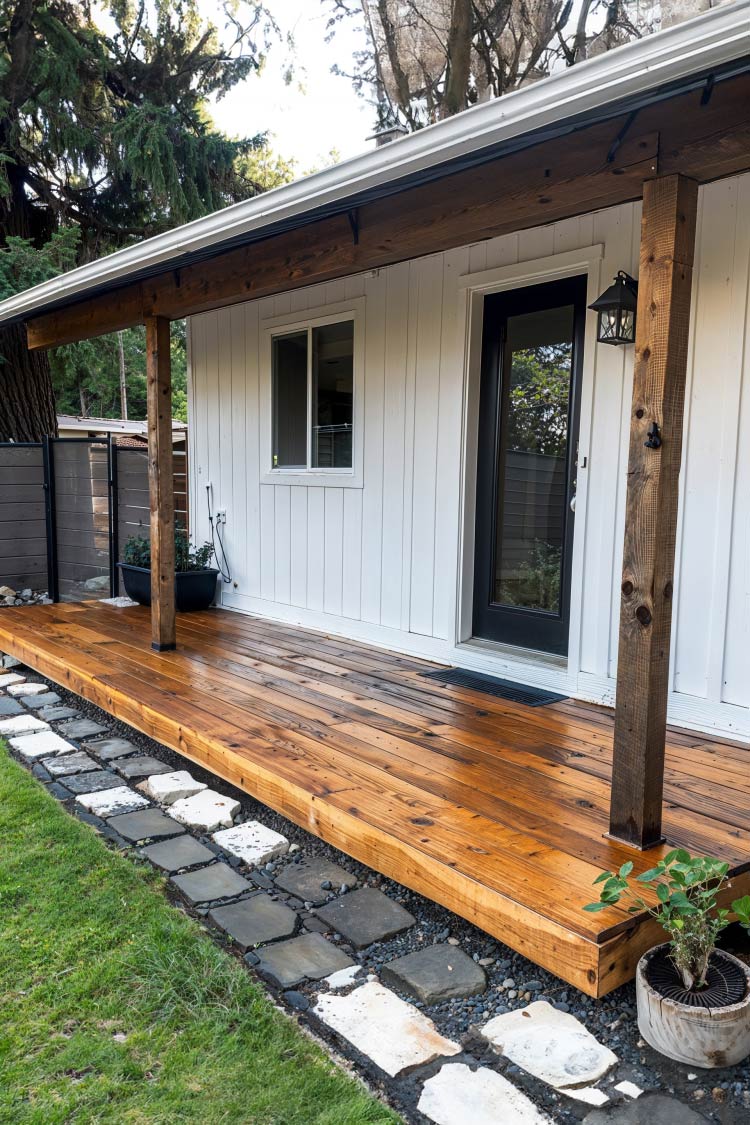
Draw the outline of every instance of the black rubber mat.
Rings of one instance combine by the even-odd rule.
[[[534,707],[542,706],[564,700],[567,696],[546,690],[459,668],[452,668],[422,673],[424,677],[449,685],[465,687],[493,696]]]

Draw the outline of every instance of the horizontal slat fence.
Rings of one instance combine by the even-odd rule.
[[[17,591],[26,588],[41,592],[47,588],[47,555],[43,455],[42,444],[27,445],[0,445],[0,585],[9,587]]]
[[[148,473],[148,456],[146,450],[120,446],[117,450],[117,523],[118,561],[122,561],[124,547],[128,539],[134,536],[148,537],[150,528],[150,507]],[[188,482],[187,452],[183,449],[175,449],[173,455],[174,473],[175,519],[188,530],[189,524]]]
[[[55,440],[51,446],[54,459],[54,501],[57,563],[60,601],[76,601],[86,597],[110,597],[109,513],[109,459],[108,442],[66,440]]]

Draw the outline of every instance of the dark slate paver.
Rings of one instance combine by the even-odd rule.
[[[54,706],[61,703],[61,697],[55,692],[50,691],[22,698],[26,707],[35,711],[47,706]]]
[[[251,889],[251,884],[225,863],[217,863],[182,875],[172,876],[171,881],[186,898],[192,903],[210,902],[239,895]]]
[[[660,1094],[645,1094],[627,1104],[605,1109],[598,1109],[587,1115],[584,1120],[584,1125],[705,1125],[706,1118],[675,1098]]]
[[[54,705],[41,708],[38,713],[40,718],[48,722],[57,722],[69,719],[79,718],[80,712],[71,707]]]
[[[46,759],[42,762],[52,777],[59,777],[98,770],[97,763],[84,752],[80,751]],[[85,790],[89,792],[94,790]]]
[[[137,756],[139,757],[116,759],[113,763],[113,768],[124,778],[129,780],[145,778],[157,774],[173,771],[173,767],[161,761],[150,756]]]
[[[310,933],[292,939],[267,946],[262,949],[256,971],[265,978],[282,988],[290,988],[306,979],[319,980],[341,969],[349,967],[354,963],[345,953],[318,934]]]
[[[24,710],[20,703],[12,697],[0,695],[0,717],[9,717],[21,714]]]
[[[209,918],[234,939],[243,952],[251,947],[289,937],[295,932],[297,916],[290,908],[261,892],[251,898],[229,905],[216,908],[210,912]]]
[[[70,777],[65,783],[74,794],[83,794],[102,791],[113,788],[120,787],[122,783],[121,779],[111,771],[94,769],[94,772],[82,773]]]
[[[108,819],[107,823],[125,839],[131,842],[135,842],[169,837],[184,834],[186,829],[172,818],[157,809],[148,809],[129,813],[117,815]]]
[[[77,740],[90,738],[98,734],[105,733],[108,728],[90,719],[83,718],[68,721],[61,724],[60,729],[60,733],[65,737]]]
[[[487,985],[485,971],[461,949],[445,944],[425,948],[399,958],[385,965],[381,972],[382,982],[410,995],[428,1005],[455,998],[464,998],[483,993]]]
[[[332,890],[337,890],[343,885],[350,887],[356,886],[357,879],[344,869],[327,860],[314,857],[309,859],[305,858],[285,866],[276,876],[275,881],[278,887],[303,901],[319,905],[325,902]]]
[[[173,874],[183,869],[197,865],[215,862],[216,854],[187,833],[176,838],[149,845],[142,849],[142,854],[153,864],[169,874]]]
[[[128,740],[116,737],[107,739],[102,739],[86,743],[85,748],[88,752],[92,753],[102,760],[108,761],[139,752],[138,747]]]
[[[357,948],[362,948],[391,937],[407,929],[415,923],[414,917],[400,905],[375,888],[367,887],[360,890],[349,893],[319,908],[316,913],[333,930],[341,934]]]

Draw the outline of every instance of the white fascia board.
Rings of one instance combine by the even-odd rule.
[[[304,218],[306,214],[452,161],[606,106],[729,63],[750,53],[750,0],[736,2],[558,72],[545,79],[478,106],[401,139],[284,186],[226,208],[94,261],[0,302],[0,321],[31,315],[36,310],[60,300],[82,297],[89,289],[125,283],[129,275],[167,265],[171,261],[244,236],[257,235],[274,225]]]

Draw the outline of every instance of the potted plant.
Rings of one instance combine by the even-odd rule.
[[[219,570],[210,566],[214,553],[213,544],[207,543],[197,548],[191,545],[186,531],[183,527],[175,526],[175,602],[177,611],[187,612],[209,608],[214,598]],[[132,536],[126,542],[123,551],[123,562],[118,563],[122,575],[126,593],[132,599],[143,605],[151,605],[151,569],[150,540],[141,536]]]
[[[598,901],[583,908],[594,913],[628,899],[630,913],[646,911],[661,924],[670,940],[649,950],[639,961],[636,974],[638,1025],[641,1035],[652,1047],[676,1061],[703,1068],[733,1065],[750,1054],[750,970],[741,960],[716,947],[716,939],[730,922],[730,910],[719,907],[719,896],[728,883],[728,864],[709,857],[694,857],[681,848],[671,851],[652,868],[632,879],[633,862],[625,863],[617,873],[605,872],[594,883],[603,884]],[[750,895],[732,902],[731,910],[745,928],[750,930]],[[641,893],[648,889],[651,893],[647,902]]]

